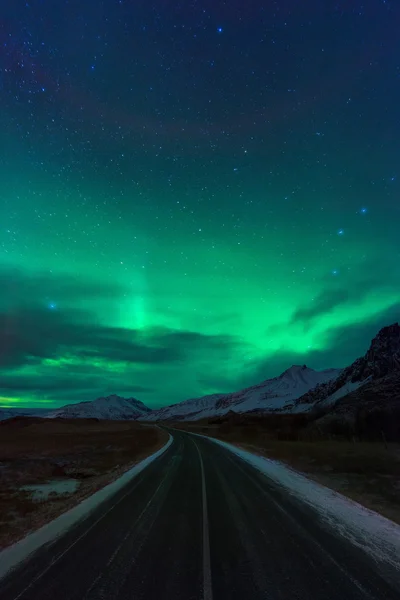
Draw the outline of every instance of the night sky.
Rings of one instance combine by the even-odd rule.
[[[0,406],[54,406],[114,393],[138,398],[154,407],[209,393],[231,391],[279,374],[293,363],[317,368],[342,367],[364,352],[377,329],[400,318],[400,5],[394,0],[230,1],[214,0],[2,0],[0,20]]]

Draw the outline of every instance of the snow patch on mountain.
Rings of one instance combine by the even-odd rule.
[[[194,420],[215,414],[215,404],[220,398],[225,397],[225,394],[211,394],[199,398],[189,399],[176,404],[170,405],[157,410],[152,411],[152,413],[143,417],[143,420],[157,421],[162,420],[177,420],[181,419],[188,420]]]
[[[59,409],[49,412],[46,416],[50,418],[90,418],[120,420],[134,420],[151,413],[151,409],[140,401],[133,398],[125,398],[115,395],[111,395],[107,397],[102,397],[92,401],[76,403],[64,406]]]
[[[255,410],[262,412],[269,412],[283,409],[287,406],[292,405],[294,401],[306,392],[317,385],[336,378],[341,371],[337,369],[329,369],[322,371],[316,371],[304,365],[293,365],[279,376],[239,391],[227,394],[216,394],[188,400],[153,412],[146,420],[172,420],[176,419],[189,420],[195,420],[223,415],[232,410],[239,413],[247,412]]]
[[[378,380],[395,371],[400,369],[400,326],[396,323],[380,330],[371,343],[370,347],[364,356],[357,359],[348,367],[343,370],[334,380],[318,385],[301,396],[295,403],[294,410],[296,412],[302,409],[304,405],[308,405],[308,410],[314,406],[325,406],[333,405],[340,399],[371,382]]]
[[[317,385],[336,378],[341,370],[330,369],[323,371],[316,371],[307,367],[306,365],[293,365],[279,376],[243,390],[226,396],[217,402],[216,409],[236,410],[236,412],[246,412],[254,410],[272,411],[281,409],[290,404],[306,392]]]
[[[361,387],[369,381],[369,378],[368,380],[355,382],[349,381],[347,382],[335,392],[323,400],[318,404],[321,406],[326,406],[333,405],[336,401]]]

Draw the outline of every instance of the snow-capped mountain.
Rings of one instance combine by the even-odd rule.
[[[66,405],[56,410],[49,412],[46,416],[50,418],[54,418],[58,417],[65,418],[90,418],[120,420],[134,420],[151,413],[151,409],[140,401],[133,398],[125,398],[115,395],[111,395],[107,397],[102,397],[92,401],[82,402],[74,404]]]
[[[143,417],[144,420],[158,421],[161,420],[196,420],[207,416],[216,414],[215,409],[216,402],[220,399],[226,396],[226,394],[216,393],[197,398],[185,400],[179,403],[167,406],[157,410],[153,410],[150,414]]]
[[[382,329],[372,341],[369,349],[366,354],[344,369],[331,369],[316,371],[304,365],[294,365],[278,376],[255,385],[233,393],[214,394],[188,400],[153,411],[140,401],[133,398],[126,399],[116,395],[99,398],[93,401],[71,404],[38,416],[72,418],[95,418],[100,419],[158,421],[177,420],[197,420],[226,414],[230,412],[243,413],[254,411],[259,413],[278,412],[305,412],[314,407],[337,407],[364,401],[364,396],[369,402],[374,395],[384,398],[391,394],[400,394],[400,325],[396,323]],[[0,421],[23,414],[20,409],[0,410]],[[25,414],[32,414],[31,410],[27,409]]]
[[[216,394],[188,400],[153,412],[147,417],[143,417],[147,420],[193,420],[226,414],[230,411],[242,413],[256,410],[261,412],[269,412],[283,409],[316,385],[335,379],[341,371],[337,369],[330,369],[322,371],[316,371],[305,366],[293,365],[279,376],[236,392],[225,394]]]
[[[357,359],[340,373],[338,377],[332,381],[320,384],[303,395],[294,404],[295,410],[304,410],[304,405],[321,406],[327,406],[335,404],[338,400],[348,395],[369,383],[374,382],[400,369],[400,328],[399,323],[382,328],[372,341],[369,349],[363,357]]]
[[[224,409],[224,411],[233,410],[237,412],[246,412],[254,410],[272,411],[283,408],[317,385],[331,380],[336,378],[341,371],[338,369],[329,369],[322,371],[316,371],[304,365],[293,365],[279,376],[237,392],[228,395],[218,401],[216,405],[217,410]]]
[[[47,409],[35,408],[12,408],[8,409],[0,408],[0,421],[16,417],[27,416],[33,417],[36,416],[40,417],[44,417],[48,411]]]

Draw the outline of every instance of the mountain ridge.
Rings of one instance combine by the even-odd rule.
[[[115,394],[89,401],[66,405],[41,415],[51,418],[87,418],[152,421],[185,420],[193,420],[224,415],[229,412],[244,413],[249,412],[264,413],[272,412],[290,413],[305,412],[318,408],[333,410],[335,406],[349,406],[350,402],[363,402],[363,389],[369,397],[374,389],[384,401],[390,401],[389,390],[400,390],[400,327],[397,322],[381,329],[372,340],[366,353],[344,369],[326,369],[318,372],[304,365],[293,365],[279,375],[235,392],[212,394],[190,399],[154,410],[135,398],[124,398]],[[0,409],[0,420],[20,416],[23,410],[31,414],[33,409]]]
[[[254,410],[272,411],[282,409],[287,403],[291,403],[306,391],[318,384],[334,378],[340,373],[340,369],[329,369],[318,371],[311,369],[305,365],[293,365],[278,376],[237,391],[226,394],[215,394],[187,400],[152,412],[147,420],[196,420],[202,418],[222,415],[232,410],[239,412],[248,412]]]
[[[321,384],[307,392],[294,403],[297,408],[302,404],[323,405],[335,403],[340,399],[355,391],[370,382],[381,378],[400,368],[400,327],[397,322],[381,329],[371,342],[368,350],[363,356],[358,358],[349,366],[344,369],[335,380]]]
[[[124,398],[115,394],[105,397],[101,397],[91,401],[87,401],[74,404],[69,404],[49,412],[46,418],[91,418],[121,420],[135,420],[141,416],[148,414],[153,411],[142,402],[134,398]]]

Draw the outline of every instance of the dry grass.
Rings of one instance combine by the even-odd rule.
[[[306,474],[311,478],[349,497],[400,524],[400,445],[374,442],[350,442],[346,440],[320,440],[311,442],[303,441],[290,441],[274,439],[270,433],[261,429],[231,426],[185,424],[181,423],[175,426],[188,430],[212,436],[240,446],[255,453],[279,460]]]
[[[134,422],[97,421],[93,420],[54,420],[31,418],[20,418],[0,423],[0,548],[12,543],[55,517],[116,478],[133,465],[159,448],[167,441],[167,433],[155,427],[146,427]],[[20,489],[24,485],[64,479],[76,478],[81,482],[76,492],[67,496],[52,495],[47,501],[33,502],[31,494]]]

